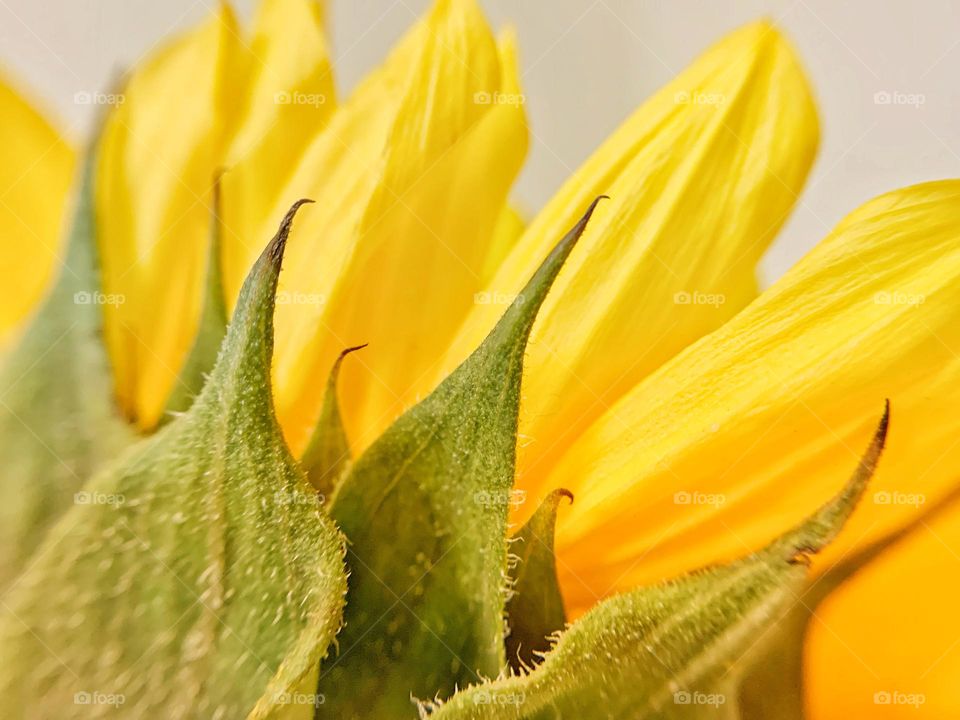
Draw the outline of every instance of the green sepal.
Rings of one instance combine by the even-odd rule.
[[[318,662],[340,626],[346,585],[342,537],[316,501],[315,492],[284,444],[274,413],[270,389],[274,296],[283,251],[297,202],[247,278],[219,357],[206,386],[189,411],[134,447],[84,487],[82,504],[75,505],[55,526],[5,600],[0,620],[0,714],[3,718],[88,717],[93,703],[99,717],[295,717],[312,718],[316,698],[297,693],[316,677]]]
[[[554,551],[554,539],[557,511],[564,497],[573,503],[573,495],[565,489],[558,489],[549,494],[522,528],[513,535],[511,549],[517,563],[511,570],[512,587],[506,610],[510,630],[506,640],[507,660],[516,671],[536,665],[551,645],[553,636],[565,628],[566,616],[556,570]]]
[[[736,688],[741,657],[749,653],[756,640],[796,598],[806,581],[809,558],[832,540],[852,512],[876,466],[886,438],[888,415],[886,411],[875,435],[857,470],[841,492],[803,523],[759,551],[730,564],[708,568],[672,581],[620,595],[603,601],[570,626],[539,666],[531,672],[478,685],[456,694],[447,704],[424,704],[420,712],[434,720],[546,720],[552,718],[618,719],[738,717]]]
[[[345,349],[341,352],[330,371],[320,415],[317,424],[301,458],[301,463],[311,483],[316,489],[322,501],[332,498],[334,491],[352,463],[352,456],[338,402],[337,391],[340,369],[346,356],[368,346],[365,344]]]
[[[227,329],[228,314],[223,284],[221,259],[223,230],[220,216],[221,202],[219,176],[214,183],[213,206],[207,267],[201,313],[196,336],[168,399],[161,424],[168,422],[178,414],[188,409],[202,390],[208,376],[214,366]]]
[[[134,440],[134,433],[120,416],[114,403],[111,373],[102,337],[103,320],[101,302],[109,299],[101,291],[92,186],[96,159],[93,149],[85,159],[78,183],[78,195],[64,260],[58,279],[0,369],[0,539],[0,591],[7,587],[46,535],[53,523],[72,505],[75,493],[100,465]]]
[[[420,403],[401,416],[355,463],[334,497],[330,512],[349,540],[350,585],[340,657],[322,671],[318,689],[327,699],[323,712],[337,718],[408,718],[414,710],[411,697],[447,696],[460,686],[499,674],[505,667],[504,624],[507,566],[507,513],[514,472],[518,408],[524,347],[537,312],[551,284],[584,229],[597,202],[556,247],[479,348]]]

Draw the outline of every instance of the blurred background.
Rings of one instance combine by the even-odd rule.
[[[521,208],[532,215],[575,168],[641,102],[726,31],[764,15],[783,28],[801,54],[818,96],[822,127],[821,150],[809,184],[796,211],[763,264],[765,282],[777,278],[853,207],[883,191],[920,181],[960,175],[960,0],[647,0],[479,0],[494,25],[514,24],[520,39],[526,102],[533,133],[529,158],[514,194]],[[75,93],[105,91],[113,78],[169,35],[193,24],[216,9],[216,0],[0,0],[0,62],[4,71],[54,117],[68,134],[79,139],[89,129],[96,107],[75,102]],[[429,4],[429,0],[330,0],[328,4],[339,93],[345,94]],[[240,15],[250,18],[256,0],[235,0]]]

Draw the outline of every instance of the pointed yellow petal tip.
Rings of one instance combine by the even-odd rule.
[[[428,380],[456,328],[473,305],[489,268],[514,241],[513,227],[498,227],[527,148],[526,119],[512,49],[501,46],[474,0],[440,0],[401,41],[382,66],[363,81],[302,156],[282,195],[307,194],[318,199],[318,210],[305,219],[290,247],[291,265],[280,290],[302,300],[278,306],[275,378],[277,409],[287,440],[296,453],[304,447],[320,412],[324,377],[342,347],[364,341],[391,352],[372,352],[343,368],[341,391],[344,423],[354,451],[359,452],[421,395],[420,378]],[[431,284],[415,286],[409,282],[411,268],[431,267]]]
[[[270,227],[283,212],[285,202],[304,192],[287,186],[307,148],[328,125],[336,110],[337,104],[329,46],[324,24],[322,4],[309,0],[263,0],[254,19],[250,46],[241,48],[242,61],[249,69],[240,95],[245,99],[245,107],[235,107],[234,132],[226,152],[226,160],[231,169],[224,180],[224,223],[230,230],[225,239],[223,257],[225,288],[228,304],[232,305]]]
[[[518,35],[516,27],[512,24],[505,24],[497,33],[497,42],[501,57],[505,63],[512,67],[516,67],[519,49]]]

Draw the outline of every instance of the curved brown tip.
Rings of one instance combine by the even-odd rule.
[[[591,203],[582,217],[578,225],[586,225],[590,219],[596,208],[601,201],[610,199],[609,195],[598,195]]]
[[[348,355],[354,352],[365,348],[369,346],[369,343],[363,343],[363,344],[351,347],[346,348],[342,350],[338,357],[338,362],[344,358]]]
[[[884,402],[884,411],[875,433],[875,440],[881,450],[885,445],[885,443],[888,432],[890,416],[891,406],[889,398],[886,398]]]
[[[349,347],[341,351],[334,363],[331,369],[328,382],[333,387],[335,387],[343,360],[350,354],[367,347],[370,343],[365,343],[360,345]]]
[[[299,208],[306,204],[313,203],[313,200],[304,198],[295,202],[287,212],[281,222],[278,230],[267,249],[272,264],[279,269],[283,256],[287,239],[289,235],[293,220]]]
[[[548,495],[548,499],[552,501],[555,505],[559,505],[560,499],[566,498],[572,505],[575,499],[572,492],[565,488],[557,488]]]

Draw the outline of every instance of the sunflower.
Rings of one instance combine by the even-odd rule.
[[[348,98],[336,93],[321,4],[307,0],[263,0],[250,29],[241,27],[228,6],[140,62],[103,103],[102,125],[84,158],[9,85],[0,86],[2,307],[4,483],[0,706],[11,717],[157,714],[185,717],[409,717],[419,711],[441,717],[532,717],[548,708],[587,717],[673,717],[702,707],[746,717],[947,717],[960,714],[950,581],[957,560],[960,376],[960,180],[942,180],[894,190],[855,209],[783,277],[761,292],[756,266],[799,199],[820,139],[816,107],[799,59],[776,27],[762,20],[725,36],[627,118],[528,223],[509,198],[530,139],[514,35],[493,33],[473,0],[439,0]],[[639,688],[620,665],[663,676],[663,687]],[[649,650],[676,625],[687,643]]]

